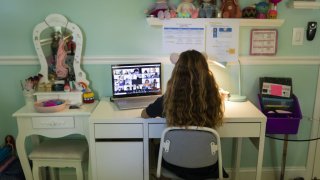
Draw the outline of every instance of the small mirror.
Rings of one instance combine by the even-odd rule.
[[[39,73],[43,75],[40,81],[45,83],[63,80],[77,83],[81,82],[89,85],[86,75],[80,68],[83,39],[82,33],[80,29],[77,25],[73,23],[68,21],[67,18],[62,15],[58,14],[51,14],[46,17],[44,21],[40,23],[34,28],[33,35],[33,40],[40,63],[41,69]]]

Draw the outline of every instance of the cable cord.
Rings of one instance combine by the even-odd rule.
[[[271,139],[279,140],[286,141],[301,142],[306,142],[310,141],[319,140],[320,138],[320,137],[308,139],[302,139],[298,140],[288,139],[278,138],[266,135],[264,136],[267,137]]]

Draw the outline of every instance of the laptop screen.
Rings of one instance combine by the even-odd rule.
[[[161,95],[161,63],[144,63],[142,64],[125,64],[111,65],[112,79],[112,89],[114,98],[121,97],[143,96],[154,95]]]

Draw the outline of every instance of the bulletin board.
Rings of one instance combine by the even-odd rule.
[[[277,29],[253,29],[251,30],[250,51],[250,55],[276,55],[277,50],[278,38],[278,33]]]

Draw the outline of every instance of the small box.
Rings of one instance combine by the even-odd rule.
[[[258,95],[259,103],[259,107],[261,111],[265,114],[267,118],[266,129],[266,134],[296,134],[298,131],[300,120],[302,119],[302,115],[300,107],[299,102],[296,96],[293,93],[292,99],[293,97],[293,105],[291,113],[275,113],[271,112],[263,111],[264,107],[263,108],[262,98],[260,94]]]

